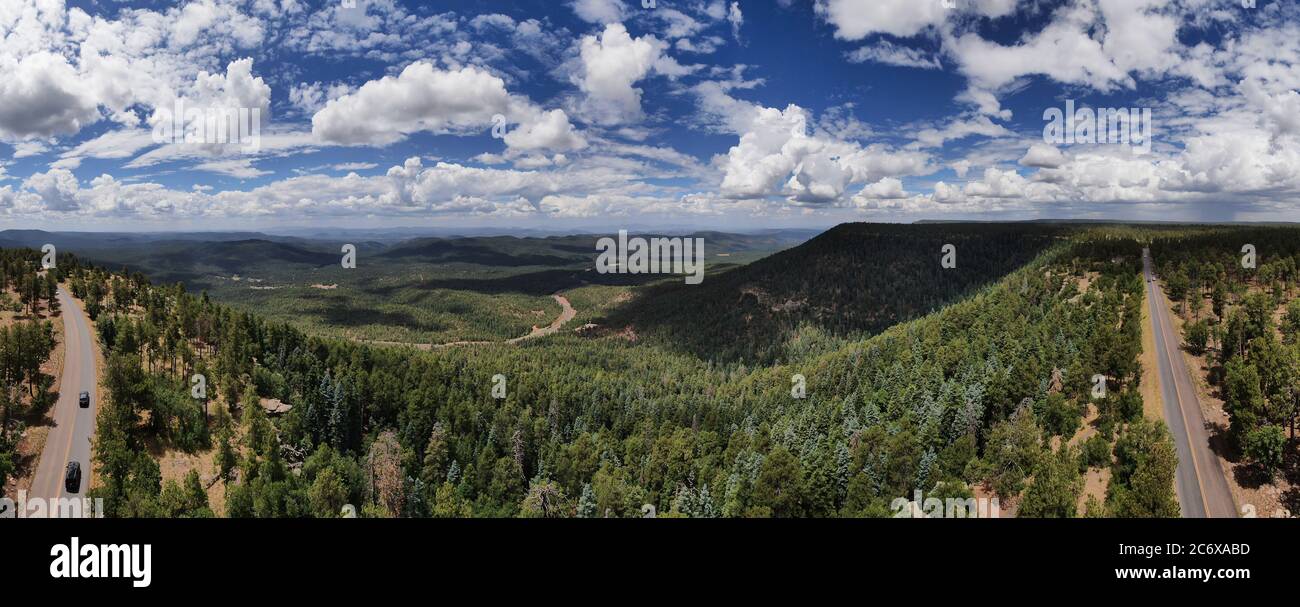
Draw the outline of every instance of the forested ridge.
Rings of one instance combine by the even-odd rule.
[[[1064,227],[992,224],[918,225],[853,223],[838,225],[804,244],[710,278],[697,286],[668,281],[648,290],[633,302],[614,311],[604,323],[616,331],[628,325],[639,335],[662,347],[688,352],[707,359],[765,364],[786,361],[798,354],[790,349],[800,333],[858,340],[907,320],[927,314],[957,300],[1023,266],[1068,232]],[[940,262],[945,244],[956,247],[955,268],[945,269]]]
[[[872,337],[807,349],[777,367],[714,362],[683,351],[611,337],[554,336],[516,346],[489,346],[428,352],[371,346],[315,336],[183,292],[71,261],[61,265],[75,294],[86,299],[108,359],[95,453],[102,486],[94,490],[114,516],[211,516],[205,486],[223,486],[225,516],[337,516],[351,503],[365,516],[642,516],[647,504],[663,516],[890,516],[892,503],[917,491],[945,497],[966,497],[982,486],[1031,516],[1177,516],[1172,487],[1173,450],[1162,425],[1143,421],[1138,387],[1142,285],[1137,241],[1078,236],[1049,250],[1034,227],[1030,245],[1013,245],[1015,231],[984,232],[996,244],[979,245],[973,233],[958,240],[959,268],[1023,253],[1033,260],[993,284],[976,288],[970,297]],[[164,483],[152,453],[163,447],[212,454],[213,467]],[[1114,473],[1106,495],[1078,509],[1084,471],[1108,467]],[[190,393],[190,376],[206,377],[208,419]],[[1089,413],[1096,437],[1078,445],[1068,444]],[[293,405],[284,415],[271,418],[259,403],[265,397]],[[1106,396],[1090,398],[1094,375],[1106,376]],[[806,380],[806,396],[796,399],[790,386],[798,374]],[[498,373],[505,378],[505,398],[492,397]],[[927,263],[938,265],[938,245]]]

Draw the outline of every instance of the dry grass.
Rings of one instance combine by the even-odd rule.
[[[1108,466],[1103,468],[1089,468],[1084,474],[1084,486],[1077,500],[1077,516],[1083,516],[1085,512],[1085,505],[1089,495],[1094,496],[1099,503],[1104,503],[1112,472]],[[1083,444],[1098,433],[1095,423],[1100,416],[1100,411],[1096,406],[1089,404],[1085,413],[1083,426],[1070,439],[1067,444],[1079,450]],[[1053,446],[1054,450],[1059,448],[1059,437],[1053,437],[1054,441]]]
[[[1085,505],[1089,496],[1093,496],[1100,503],[1104,504],[1112,472],[1108,466],[1103,468],[1089,468],[1084,476],[1085,480],[1084,487],[1077,500],[1077,511],[1079,516],[1085,515]]]
[[[991,500],[995,498],[999,499],[999,513],[998,518],[1013,518],[1017,517],[1021,496],[1013,496],[1004,500],[998,497],[996,493],[992,491],[991,487],[985,484],[978,483],[971,487],[973,496],[978,500]]]
[[[1100,277],[1100,272],[1090,271],[1080,276],[1075,277],[1076,284],[1075,284],[1078,295],[1070,299],[1071,302],[1076,302],[1081,299],[1083,295],[1087,293],[1094,281]]]
[[[197,472],[201,482],[206,489],[210,508],[219,516],[224,516],[225,508],[225,483],[216,476],[215,463],[215,440],[212,448],[192,454],[173,449],[166,449],[158,459],[163,482],[173,480],[180,485],[188,474],[192,469]]]
[[[1144,414],[1146,418],[1165,421],[1164,410],[1155,339],[1148,303],[1145,300],[1141,308],[1142,336],[1142,352],[1140,361],[1142,366],[1142,377],[1140,385],[1140,391],[1143,401]]]

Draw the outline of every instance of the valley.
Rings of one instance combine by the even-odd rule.
[[[115,262],[85,262],[75,250],[60,261],[62,284],[84,303],[106,357],[95,441],[93,494],[104,499],[112,516],[336,516],[344,504],[361,504],[363,516],[638,516],[647,503],[663,516],[796,517],[895,516],[898,498],[999,499],[1004,517],[1190,516],[1176,475],[1190,460],[1185,445],[1206,440],[1181,424],[1171,432],[1144,382],[1143,337],[1149,315],[1144,250],[1150,247],[1156,268],[1182,267],[1164,258],[1170,244],[1204,228],[1016,224],[900,225],[847,224],[765,255],[753,239],[730,237],[756,259],[711,267],[701,286],[668,276],[627,275],[605,285],[586,277],[584,238],[408,240],[374,250],[392,269],[359,255],[357,270],[339,267],[325,245],[241,240],[161,244],[162,255],[122,248]],[[286,312],[310,309],[312,297],[379,297],[378,280],[402,284],[389,293],[414,292],[433,281],[484,300],[459,315],[500,316],[514,297],[533,297],[550,304],[497,334],[406,332],[401,340],[360,337],[328,319],[293,319],[247,302],[246,293],[275,293]],[[249,253],[279,255],[249,259],[241,277],[267,288],[231,290],[211,282]],[[184,283],[154,284],[152,274],[215,285],[195,296]],[[205,398],[193,399],[188,386],[196,374],[204,378]],[[1169,272],[1172,302],[1183,298],[1178,270]],[[948,244],[957,252],[954,268],[940,262]],[[1163,375],[1165,408],[1174,384]],[[399,300],[397,305],[419,308],[423,299]],[[1155,341],[1174,344],[1162,327]],[[1285,286],[1291,275],[1269,269]],[[393,479],[370,487],[362,478]]]
[[[188,291],[269,318],[289,322],[319,334],[359,340],[421,344],[509,340],[529,333],[534,325],[544,325],[564,311],[551,295],[582,288],[592,308],[603,306],[635,286],[655,279],[636,275],[600,275],[592,270],[596,235],[529,237],[500,236],[432,237],[363,233],[370,240],[358,241],[358,269],[342,268],[340,248],[345,241],[254,233],[100,234],[0,230],[0,247],[22,246],[37,249],[47,243],[109,269],[145,274],[155,284],[183,283]],[[802,230],[772,230],[749,234],[700,233],[710,242],[709,270],[717,272],[795,245],[812,235]]]

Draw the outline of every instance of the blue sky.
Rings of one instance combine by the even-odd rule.
[[[382,1],[209,0],[171,3],[10,0],[0,9],[0,226],[70,229],[265,229],[319,226],[515,226],[546,229],[644,227],[752,228],[831,225],[845,221],[1065,218],[1192,220],[1300,220],[1300,11],[1293,2],[1218,0],[657,0],[648,8],[640,0]],[[1055,141],[1044,136],[1046,110],[1078,107],[1150,112],[1151,141]],[[178,99],[190,108],[259,112],[257,137],[234,143],[165,139],[158,133]]]

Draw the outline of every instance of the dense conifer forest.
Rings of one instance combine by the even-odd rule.
[[[856,340],[942,308],[1024,265],[1063,236],[1065,229],[1049,226],[919,224],[903,225],[852,223],[836,227],[802,245],[723,274],[697,287],[667,280],[631,304],[615,311],[609,322],[617,327],[627,325],[662,347],[689,352],[701,358],[768,364],[798,356],[786,348],[792,337],[826,335]],[[955,247],[954,269],[945,268],[940,264],[945,244]]]
[[[711,277],[693,305],[646,312],[652,335],[642,339],[604,332],[563,333],[526,343],[424,351],[321,337],[133,274],[124,276],[65,256],[58,269],[93,319],[106,360],[95,450],[97,484],[90,494],[104,499],[110,516],[334,517],[352,504],[362,517],[639,517],[645,515],[699,517],[894,516],[898,498],[996,496],[1022,516],[1176,516],[1173,446],[1162,424],[1143,419],[1139,385],[1143,290],[1139,241],[1127,232],[1027,226],[841,227],[791,253]],[[757,328],[726,343],[724,329],[739,321],[708,300],[715,294],[737,295],[754,283],[779,299],[805,288],[810,303],[801,310],[760,319],[782,338],[762,345]],[[158,452],[204,454],[212,466],[163,481]],[[1105,494],[1083,498],[1084,475],[1104,468],[1111,472]],[[653,287],[634,305],[647,311],[674,290]],[[957,268],[940,269],[940,247],[951,242],[957,247]],[[697,334],[674,346],[672,338],[692,326]],[[195,375],[203,376],[204,398],[194,398]],[[660,321],[680,314],[672,329]],[[926,236],[908,245],[911,230]]]

